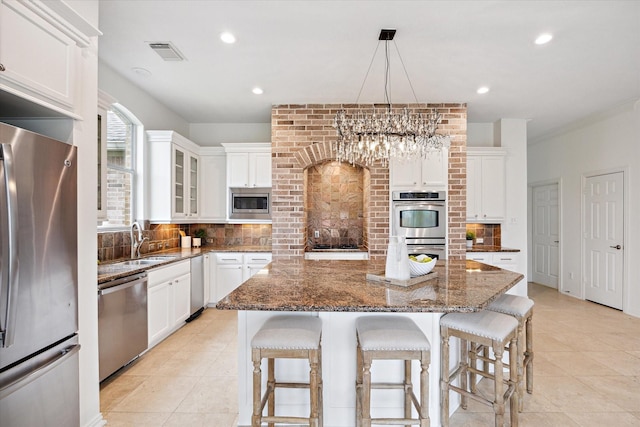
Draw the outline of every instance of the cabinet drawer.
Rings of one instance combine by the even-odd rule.
[[[493,263],[496,264],[517,264],[518,262],[518,255],[516,254],[506,253],[503,253],[499,254],[494,254],[493,257]]]
[[[491,264],[492,261],[491,254],[483,253],[467,253],[466,258],[466,259],[480,262],[488,264]]]
[[[248,254],[245,254],[245,263],[248,264],[256,264],[265,265],[272,261],[272,257],[271,253],[252,253]]]
[[[216,264],[243,264],[243,253],[216,253]]]
[[[190,260],[186,260],[180,262],[169,265],[165,267],[161,267],[152,269],[148,272],[148,286],[152,287],[167,281],[173,280],[175,278],[186,274],[190,274]]]

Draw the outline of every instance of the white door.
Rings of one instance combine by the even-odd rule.
[[[618,309],[622,309],[623,303],[623,253],[624,243],[623,238],[624,226],[623,172],[589,177],[585,180],[584,195],[583,218],[584,227],[583,234],[583,275],[585,286],[585,295],[586,299]]]
[[[558,183],[553,184],[543,185],[533,188],[533,222],[532,239],[533,259],[532,278],[534,282],[558,289],[559,261],[559,220],[558,197]]]

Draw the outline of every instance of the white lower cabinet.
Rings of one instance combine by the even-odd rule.
[[[169,266],[150,270],[148,274],[148,345],[150,349],[176,330],[183,326],[184,322],[190,315],[190,261],[186,260]]]
[[[517,271],[518,267],[518,253],[510,252],[467,252],[466,259],[480,262],[497,267],[507,270]]]
[[[211,303],[216,303],[235,289],[259,271],[272,260],[272,254],[264,252],[252,253],[227,252],[216,253],[213,262],[211,263],[210,286]]]

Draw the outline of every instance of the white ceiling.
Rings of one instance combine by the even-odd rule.
[[[582,119],[640,98],[640,1],[236,1],[101,0],[100,5],[100,59],[191,123],[269,123],[271,104],[302,103],[354,103],[377,44],[380,28],[397,28],[395,39],[419,102],[467,102],[469,123],[492,122],[500,118],[529,118],[528,137],[534,139]],[[359,102],[383,102],[383,44],[381,45]],[[396,55],[391,57],[391,101],[397,103],[415,101]],[[171,41],[187,58],[182,62],[165,62],[146,45],[152,41]],[[534,38],[542,32],[551,32],[555,38],[545,46],[534,45]],[[231,46],[221,42],[219,36],[224,30],[236,34],[237,42]],[[475,90],[484,84],[492,88],[487,95],[478,95]],[[151,71],[149,78],[134,73],[134,66]],[[264,89],[263,96],[250,93],[255,85]]]

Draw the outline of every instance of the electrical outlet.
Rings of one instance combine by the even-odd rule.
[[[314,238],[318,238],[320,237],[320,233],[319,230],[315,230],[314,233]]]
[[[151,251],[155,250],[155,243],[149,243],[149,250]]]
[[[476,238],[476,243],[478,244],[482,244],[484,243],[484,239],[480,237]]]

